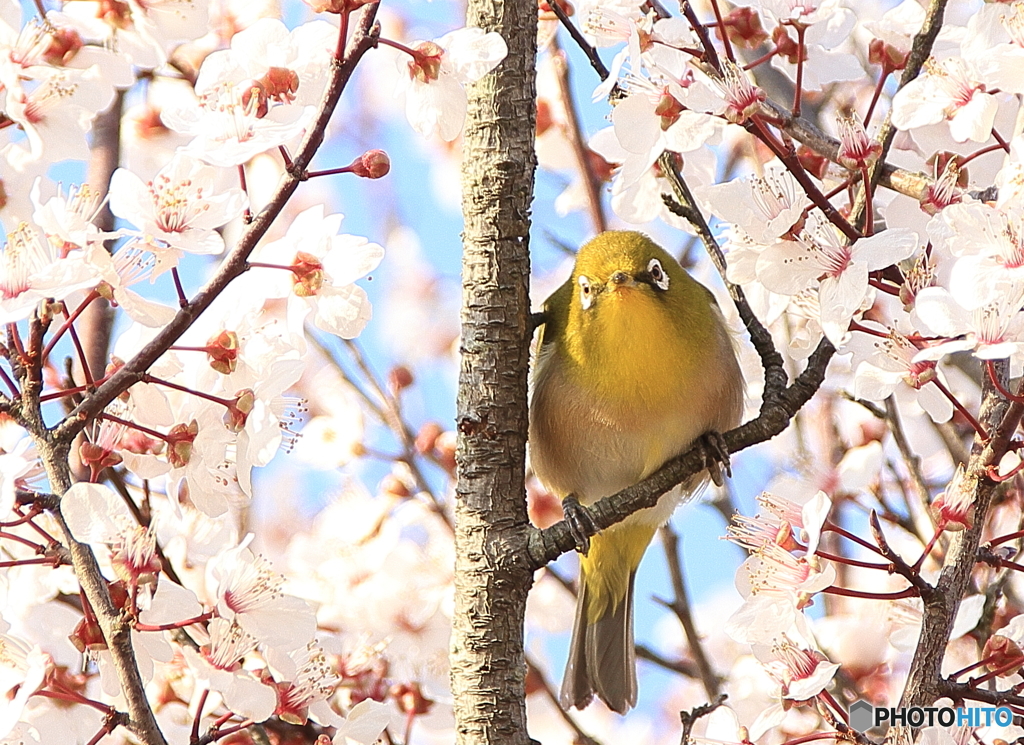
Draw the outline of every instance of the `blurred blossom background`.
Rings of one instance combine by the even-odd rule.
[[[677,743],[680,713],[709,701],[711,686],[729,694],[728,704],[695,728],[699,742],[778,745],[836,726],[834,713],[858,698],[895,706],[918,639],[923,605],[870,546],[872,512],[881,517],[888,545],[929,582],[937,578],[953,529],[970,525],[949,485],[970,448],[987,359],[1012,359],[1012,377],[1020,375],[1020,333],[993,340],[948,319],[993,306],[992,296],[950,312],[944,295],[914,308],[916,293],[955,287],[955,279],[1010,259],[961,265],[969,235],[1020,236],[1021,93],[1009,71],[983,68],[984,2],[950,3],[928,74],[945,58],[966,64],[982,124],[928,112],[942,86],[894,100],[896,82],[867,51],[874,40],[902,50],[921,26],[925,7],[914,1],[836,0],[805,4],[768,0],[724,5],[734,27],[752,11],[769,29],[748,28],[747,62],[769,49],[773,60],[749,73],[769,97],[791,105],[795,64],[784,54],[788,13],[814,13],[804,83],[803,116],[835,137],[877,97],[869,132],[891,111],[898,131],[889,161],[942,183],[957,199],[875,193],[877,236],[899,236],[846,308],[824,307],[824,269],[796,289],[782,252],[814,232],[810,201],[796,199],[767,216],[765,203],[799,191],[771,152],[722,114],[694,148],[677,147],[668,112],[607,105],[608,90],[544,1],[540,5],[536,192],[531,239],[531,297],[535,310],[569,276],[576,248],[604,228],[645,230],[713,290],[734,332],[748,387],[746,419],[758,415],[764,374],[721,279],[694,235],[657,197],[666,182],[650,160],[636,184],[622,184],[627,165],[672,148],[727,254],[731,279],[743,287],[795,376],[824,334],[839,347],[822,388],[782,435],[733,456],[733,478],[682,505],[646,555],[635,584],[640,703],[624,718],[599,703],[569,716],[555,704],[575,608],[573,553],[537,572],[527,611],[529,734],[543,743]],[[380,149],[391,165],[383,179],[331,174],[302,182],[253,255],[265,263],[238,279],[152,369],[178,387],[158,393],[140,384],[120,403],[143,423],[100,484],[86,484],[90,464],[77,460],[72,517],[112,580],[127,542],[114,490],[139,504],[176,581],[133,578],[149,588],[136,609],[157,644],[143,654],[147,693],[170,743],[184,743],[202,725],[266,714],[266,743],[359,742],[450,743],[454,735],[448,652],[454,594],[453,495],[461,249],[460,136],[444,140],[417,100],[407,52],[382,43],[363,58],[330,123],[313,169],[343,168]],[[0,581],[0,727],[4,742],[92,742],[105,725],[97,707],[63,708],[32,692],[56,689],[122,705],[108,655],[80,634],[80,588],[70,567],[28,563],[28,527],[5,523]],[[222,53],[258,23],[278,18],[288,31],[315,22],[338,27],[338,17],[300,2],[211,1],[203,33],[158,40],[164,59],[110,20],[123,4],[81,0],[59,9],[97,49],[134,54],[134,84],[120,87],[120,164],[149,190],[181,148],[197,148],[203,129],[183,131],[209,56]],[[1020,572],[980,565],[953,627],[943,671],[979,666],[995,629],[1020,644]],[[268,255],[342,246],[362,258],[349,283],[369,298],[341,335],[324,299],[280,289]],[[228,443],[211,435],[211,468],[197,476],[195,461],[175,464],[158,442],[172,425],[214,415],[193,412],[189,391],[240,397],[251,387],[264,420]],[[33,160],[31,137],[20,129],[5,140],[3,226],[8,235],[39,210],[25,185],[40,183],[44,199],[86,178],[89,154]],[[655,4],[582,2],[564,4],[608,65],[618,53],[623,99],[645,90],[639,61],[627,75],[628,40],[641,26],[650,43]],[[239,187],[237,165],[244,170],[248,209],[258,215],[288,169],[277,145],[202,173],[216,147],[198,153],[191,177],[219,196]],[[466,29],[463,2],[401,0],[380,5],[381,37],[410,46]],[[190,299],[209,281],[246,227],[239,195],[235,210],[198,239],[224,243],[218,250],[188,252],[146,237],[155,262],[176,262],[181,292]],[[0,470],[6,509],[14,509],[15,490],[46,485],[24,429],[6,418],[0,431]],[[987,518],[987,539],[1014,534],[1023,520],[1015,465],[998,466],[1007,481]],[[121,313],[110,334],[110,370],[134,356],[159,330]],[[33,3],[7,3],[0,82],[15,89],[18,29],[38,10]],[[48,389],[71,393],[76,352],[72,339],[61,338],[42,374]],[[841,213],[850,216],[851,168],[805,166]],[[560,502],[531,475],[526,495],[533,524],[544,528],[562,519]],[[119,247],[143,241],[127,207],[146,200],[124,187],[111,197]],[[196,359],[216,339],[244,347],[243,370],[229,374]],[[229,620],[253,641],[224,668],[206,666]],[[167,276],[132,287],[146,299],[173,308],[180,292]],[[711,95],[713,86],[690,71],[676,76],[674,95]],[[1005,58],[1020,65],[1020,2],[1004,25],[1014,34]],[[977,193],[999,184],[1006,220],[969,211],[997,209]],[[662,73],[688,45],[676,24],[676,47],[660,41]],[[299,43],[290,51],[320,81],[326,66]],[[1015,725],[973,734],[983,743],[1024,735]],[[257,585],[265,617],[236,602]],[[911,350],[899,366],[883,355],[901,340]],[[479,53],[492,68],[503,57],[493,39]],[[783,589],[765,584],[790,570],[804,574]],[[160,626],[187,620],[189,644]],[[43,409],[56,420],[69,410],[56,395]],[[79,301],[98,280],[69,291],[63,302]],[[692,620],[702,651],[688,641],[682,621]],[[1001,668],[1000,683],[1017,684],[1018,669]],[[310,700],[287,703],[302,680]],[[133,742],[118,728],[99,742]],[[969,288],[977,301],[988,286],[983,277]],[[713,18],[712,5],[693,4],[699,18]],[[965,160],[962,172],[942,169],[956,156]],[[1020,318],[1023,294],[1003,315]],[[253,466],[248,494],[239,461]],[[1006,341],[1002,356],[979,348]]]

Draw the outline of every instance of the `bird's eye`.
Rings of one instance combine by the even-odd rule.
[[[580,289],[580,298],[583,309],[586,310],[592,305],[593,299],[593,294],[589,280],[586,276],[580,275],[578,278],[578,282]]]
[[[669,285],[669,277],[663,268],[660,261],[653,257],[648,264],[647,271],[650,276],[653,283],[657,288],[664,291],[668,289]]]

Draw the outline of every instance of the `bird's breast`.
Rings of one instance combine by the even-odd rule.
[[[647,476],[709,429],[727,430],[738,422],[742,399],[742,381],[727,332],[718,321],[698,323],[690,331],[675,324],[656,300],[624,296],[621,306],[605,306],[595,324],[553,346],[537,360],[531,404],[531,463],[540,480],[561,496],[571,493],[587,504],[621,490]]]

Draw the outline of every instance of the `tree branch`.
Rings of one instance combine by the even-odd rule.
[[[666,524],[660,530],[674,594],[672,603],[665,603],[674,613],[682,626],[701,681],[709,700],[715,700],[720,694],[720,678],[715,672],[705,652],[693,619],[687,591],[683,577],[678,545],[679,537],[670,524]]]
[[[934,594],[924,598],[924,610],[920,637],[910,668],[905,689],[899,705],[905,708],[929,705],[943,694],[941,666],[959,604],[967,590],[978,553],[978,549],[989,506],[997,485],[987,477],[987,466],[999,461],[1024,412],[1024,406],[1007,403],[990,380],[986,376],[983,380],[983,395],[980,418],[987,430],[994,433],[988,443],[976,436],[966,471],[959,488],[969,495],[974,507],[973,525],[954,534]],[[891,728],[887,741],[891,743],[905,743],[911,740],[911,731],[905,725]],[[1000,381],[1005,387],[1009,367],[1004,360],[994,364]]]
[[[379,3],[372,3],[360,9],[356,23],[356,29],[349,41],[345,57],[342,61],[332,60],[330,78],[316,115],[305,136],[293,161],[292,167],[270,201],[245,229],[236,246],[209,283],[136,355],[76,407],[54,431],[55,438],[68,442],[116,397],[140,380],[140,376],[182,335],[233,279],[246,271],[248,257],[279,215],[305,176],[305,172],[323,141],[328,123],[358,62],[367,51],[375,46],[378,32],[374,20]]]

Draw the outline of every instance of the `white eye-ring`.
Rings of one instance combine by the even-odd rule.
[[[653,257],[648,264],[647,271],[650,276],[652,281],[657,288],[664,291],[668,290],[669,284],[669,277],[664,270],[660,261]]]
[[[583,309],[586,310],[590,308],[593,302],[594,297],[589,280],[586,276],[580,275],[578,278],[578,282],[580,289],[580,299]]]

